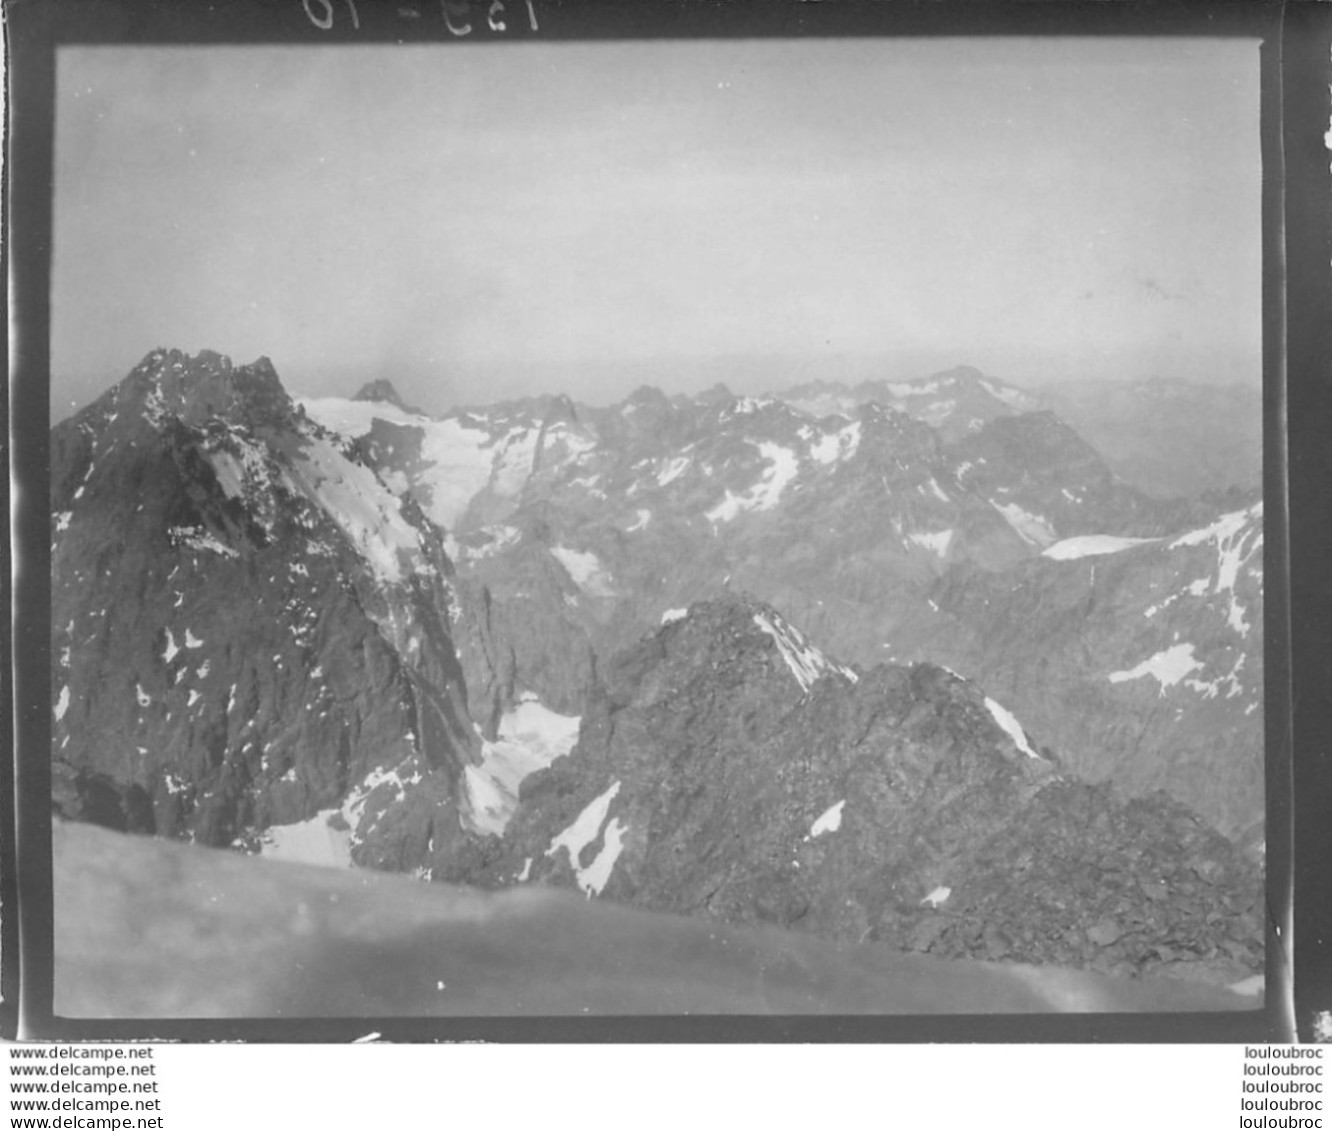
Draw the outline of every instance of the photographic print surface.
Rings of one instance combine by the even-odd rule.
[[[52,710],[57,1012],[76,1017],[529,1016],[1259,1009],[1264,959],[1262,340],[1258,45],[1250,40],[994,37],[318,46],[62,46],[57,58],[51,336]]]

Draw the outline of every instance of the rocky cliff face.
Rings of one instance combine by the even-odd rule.
[[[217,355],[156,351],[99,401],[52,430],[54,774],[57,806],[71,816],[218,845],[251,839],[265,828],[340,810],[358,862],[396,869],[427,867],[458,837],[457,781],[479,744],[467,714],[461,670],[453,650],[448,610],[457,607],[450,565],[437,532],[412,504],[393,496],[343,439],[310,421],[291,403],[267,359],[239,368]]]
[[[939,580],[926,606],[900,630],[893,653],[904,658],[930,658],[953,666],[1014,706],[1059,752],[1070,769],[1088,781],[1112,780],[1135,794],[1165,788],[1227,834],[1260,846],[1263,815],[1263,507],[1253,498],[1250,503],[1180,535],[1150,539],[1079,537],[1052,544],[1042,555],[1001,575],[961,568]]]
[[[1164,796],[1129,804],[1113,792],[1070,782],[1010,712],[971,683],[933,665],[885,665],[863,672],[829,659],[768,605],[743,598],[699,604],[608,664],[603,691],[590,704],[575,751],[527,779],[499,856],[483,878],[495,885],[545,881],[635,905],[738,923],[770,923],[852,942],[870,940],[947,955],[1062,963],[1127,973],[1200,964],[1218,978],[1239,978],[1260,969],[1262,932],[1257,875],[1228,842]]]

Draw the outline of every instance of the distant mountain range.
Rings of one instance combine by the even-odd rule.
[[[665,611],[729,592],[749,592],[771,603],[831,651],[864,666],[888,659],[936,659],[1002,689],[1023,717],[1040,720],[1043,740],[1089,780],[1114,778],[1136,790],[1165,788],[1230,834],[1256,838],[1262,818],[1261,502],[1256,492],[1230,491],[1193,499],[1157,499],[1124,483],[1074,430],[1048,410],[1018,413],[1035,399],[968,369],[885,387],[878,392],[932,419],[945,430],[872,400],[829,401],[831,386],[806,386],[782,398],[734,397],[721,387],[692,399],[641,389],[619,405],[594,410],[555,396],[451,413],[439,421],[387,411],[365,401],[303,401],[310,415],[361,444],[368,461],[450,532],[446,544],[462,579],[489,594],[493,636],[509,643],[513,680],[559,710],[576,713],[595,682],[595,661],[630,645]],[[1163,681],[1117,677],[1163,664]],[[851,415],[810,416],[839,406]],[[1159,691],[1170,706],[1147,701]]]
[[[1255,492],[1163,500],[1132,486],[1042,400],[966,368],[908,384],[802,387],[774,397],[667,396],[649,387],[600,410],[555,395],[425,417],[379,380],[353,398],[290,399],[270,364],[155,350],[117,386],[52,432],[54,804],[64,816],[125,830],[493,888],[549,883],[640,907],[941,955],[1238,980],[1262,967],[1262,505]]]

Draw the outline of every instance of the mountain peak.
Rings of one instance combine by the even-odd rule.
[[[351,400],[355,402],[388,404],[412,415],[427,416],[420,408],[405,403],[390,380],[380,377],[364,384]]]
[[[929,380],[955,380],[975,383],[983,379],[984,375],[980,370],[973,366],[967,365],[961,365],[932,374]]]
[[[279,425],[293,417],[294,408],[269,358],[263,355],[247,366],[234,366],[229,357],[207,349],[193,356],[179,350],[159,348],[149,353],[120,384],[113,394],[118,404],[141,402],[144,416],[156,426],[168,415],[199,426],[217,420],[263,426]]]
[[[654,638],[626,654],[627,662],[617,665],[610,684],[623,684],[626,673],[634,679],[641,678],[645,664],[661,660],[660,641],[666,635],[673,641],[664,653],[680,671],[711,671],[721,667],[733,672],[743,671],[742,655],[759,659],[773,651],[782,661],[768,666],[772,672],[794,679],[801,694],[807,693],[823,675],[836,675],[853,684],[860,678],[854,670],[828,657],[773,607],[745,592],[734,592],[713,600],[697,602],[684,614],[669,615]]]
[[[729,388],[722,382],[716,382],[711,388],[697,394],[694,400],[701,404],[711,404],[726,403],[734,400],[735,396]]]
[[[364,384],[352,399],[359,402],[387,403],[406,410],[404,403],[390,380],[382,378],[371,381]]]
[[[671,401],[662,390],[654,385],[645,384],[639,386],[625,399],[624,403],[642,406],[649,405],[669,407]]]

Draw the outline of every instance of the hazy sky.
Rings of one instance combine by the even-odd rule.
[[[556,389],[603,402],[648,379],[674,392],[727,377],[738,390],[818,376],[912,376],[966,362],[1019,384],[1066,376],[1258,380],[1261,322],[1257,43],[1217,40],[904,40],[900,39],[272,48],[61,48],[58,65],[52,336],[52,412],[60,418],[113,383],[155,345],[215,349],[243,362],[267,353],[293,391],[351,393],[362,381],[386,375],[425,409]]]

